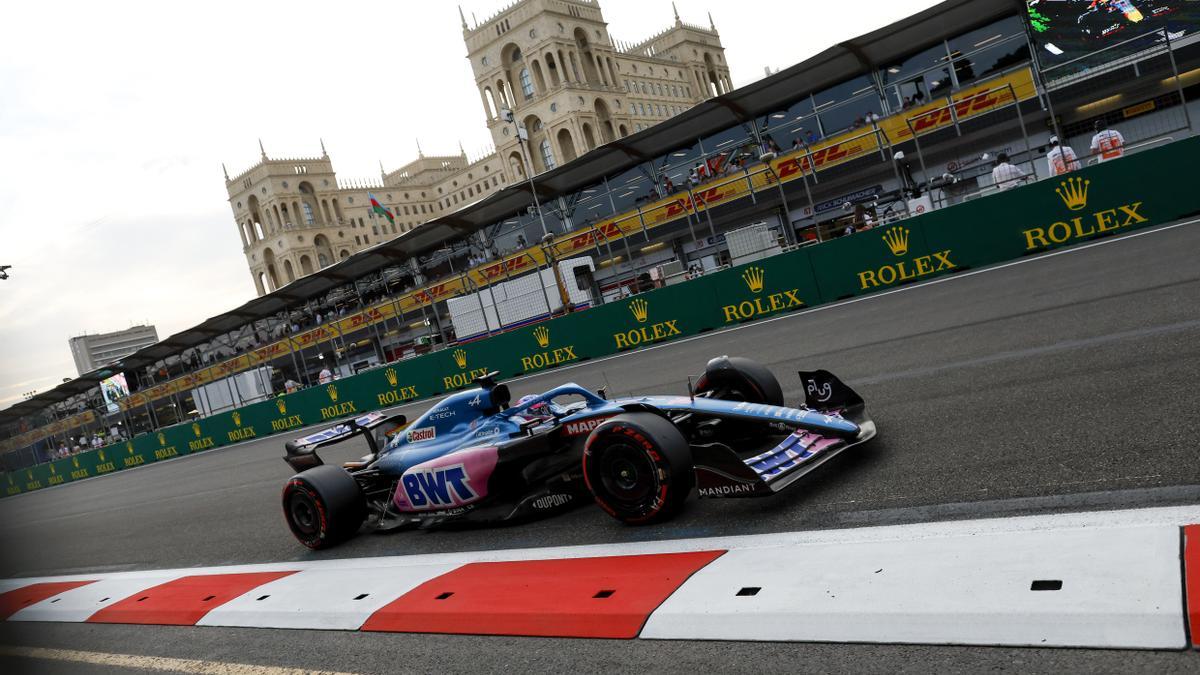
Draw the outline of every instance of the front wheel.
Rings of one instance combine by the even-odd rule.
[[[591,432],[585,446],[583,466],[585,480],[597,503],[612,516],[627,524],[651,524],[669,519],[681,509],[694,484],[694,473],[690,447],[683,435],[672,422],[652,413],[636,412],[619,415],[604,422]]]
[[[365,498],[356,480],[343,469],[329,465],[321,465],[298,474],[288,481],[283,490],[282,503],[285,519],[291,531],[299,542],[312,549],[322,549],[331,547],[355,535],[365,518],[367,510]]]

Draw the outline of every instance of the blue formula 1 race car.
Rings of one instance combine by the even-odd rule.
[[[785,407],[780,384],[768,369],[745,358],[721,357],[711,360],[688,395],[609,398],[572,383],[511,403],[509,389],[490,375],[477,379],[478,387],[448,395],[409,425],[403,417],[373,413],[285,444],[287,463],[298,473],[285,484],[282,497],[285,519],[296,538],[311,549],[328,548],[356,534],[366,520],[376,531],[462,522],[499,522],[548,515],[591,501],[627,525],[660,522],[678,513],[694,486],[701,497],[754,497],[775,494],[846,449],[871,439],[877,433],[860,396],[827,371],[801,372],[806,402],[796,407]],[[372,450],[368,456],[340,467],[322,464],[316,449],[363,435]]]

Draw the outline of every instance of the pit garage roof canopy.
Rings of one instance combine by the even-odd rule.
[[[602,146],[569,163],[535,177],[536,190],[542,200],[571,193],[701,138],[774,112],[807,93],[817,92],[895,61],[938,42],[1015,13],[1020,8],[1017,0],[950,0],[865,35],[841,43],[787,69],[722,96],[703,102],[668,121]],[[140,350],[116,362],[0,411],[0,423],[7,423],[88,390],[115,373],[142,368],[201,344],[253,321],[266,318],[324,294],[336,287],[442,246],[448,241],[464,237],[530,206],[530,186],[523,181],[493,195],[295,281],[282,288]]]

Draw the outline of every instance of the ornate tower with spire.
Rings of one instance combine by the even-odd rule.
[[[639,43],[623,43],[612,37],[597,0],[521,0],[471,27],[460,12],[468,54],[490,131],[510,182],[525,177],[525,162],[518,138],[527,135],[530,162],[536,174],[573,159],[598,146],[656,124],[713,95],[727,92],[731,87],[717,30],[686,24],[674,10],[674,25]]]

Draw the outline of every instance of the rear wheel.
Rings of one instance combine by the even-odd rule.
[[[690,447],[681,432],[669,421],[653,413],[638,412],[619,415],[606,421],[591,432],[585,447],[583,467],[586,484],[599,505],[612,516],[628,524],[649,524],[669,519],[681,509],[694,484],[694,474]]]
[[[328,465],[322,465],[296,475],[285,485],[282,496],[282,503],[285,519],[294,536],[304,545],[313,549],[321,549],[331,547],[353,536],[358,530],[366,516],[366,504],[364,496],[356,480],[343,469]]]

